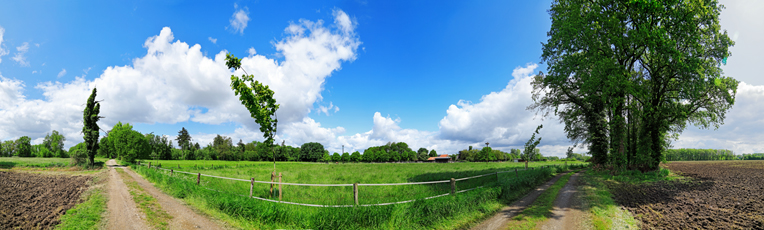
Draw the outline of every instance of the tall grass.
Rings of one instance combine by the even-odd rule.
[[[186,176],[175,173],[172,177],[165,171],[133,166],[135,170],[170,195],[185,199],[199,208],[213,213],[220,213],[235,226],[246,228],[301,228],[324,229],[415,229],[432,228],[445,229],[464,228],[501,208],[505,202],[519,198],[524,193],[551,177],[556,168],[524,171],[499,174],[499,179],[494,175],[465,181],[457,185],[458,189],[478,188],[472,191],[426,200],[420,198],[434,194],[438,195],[450,192],[450,184],[440,185],[387,186],[359,187],[359,193],[369,195],[359,197],[361,204],[368,203],[417,199],[410,203],[382,206],[339,208],[309,207],[269,202],[248,198],[250,183],[223,180],[215,178],[203,178],[202,186],[196,186],[196,176]],[[499,163],[422,164],[351,164],[339,165],[282,163],[276,167],[292,174],[286,182],[301,183],[391,183],[451,179],[513,169],[521,164]],[[334,204],[353,204],[352,187],[313,187],[291,186],[284,189],[285,200],[303,203]],[[270,168],[250,163],[249,166],[210,168],[199,167],[185,170],[207,174],[242,178],[246,175],[266,174],[255,180],[270,180]],[[254,195],[268,197],[269,185],[260,184]],[[301,201],[303,196],[311,196]],[[171,164],[163,163],[165,168]]]

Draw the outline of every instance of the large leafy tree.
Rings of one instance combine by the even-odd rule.
[[[324,151],[324,147],[322,144],[314,142],[310,142],[308,143],[304,143],[300,148],[300,161],[308,161],[315,162],[321,160],[323,157]]]
[[[108,139],[112,144],[114,153],[117,155],[120,160],[132,162],[136,159],[149,159],[152,150],[144,135],[132,129],[132,126],[128,123],[124,123],[118,122],[110,132]]]
[[[235,70],[242,69],[245,74],[240,77],[233,75],[231,77],[231,86],[237,96],[243,105],[247,108],[251,115],[260,126],[260,131],[262,132],[265,139],[264,143],[269,147],[271,147],[272,157],[274,161],[274,171],[275,169],[275,152],[273,149],[274,138],[276,134],[278,120],[276,116],[276,112],[279,107],[274,97],[274,92],[268,86],[263,84],[258,81],[254,80],[254,76],[248,74],[241,67],[241,59],[237,58],[231,54],[226,54],[226,66]]]
[[[51,134],[47,134],[43,141],[43,146],[44,146],[49,150],[53,152],[56,157],[65,157],[64,145],[64,141],[67,139],[57,131],[53,130]]]
[[[94,158],[97,152],[99,147],[98,142],[100,129],[97,122],[103,117],[99,116],[100,108],[100,102],[96,101],[95,99],[97,92],[96,88],[94,88],[86,103],[86,107],[83,113],[83,120],[84,125],[82,131],[84,135],[84,142],[86,146],[86,151],[88,158],[88,164],[92,167],[94,164]]]
[[[721,124],[725,113],[734,102],[737,80],[721,76],[720,62],[729,55],[728,49],[733,43],[719,27],[719,13],[723,7],[715,0],[683,1],[678,0],[658,1],[635,0],[631,1],[606,0],[602,1],[561,0],[553,2],[550,11],[552,25],[548,33],[549,39],[543,46],[542,60],[548,63],[547,75],[539,74],[534,80],[533,104],[530,109],[544,110],[546,116],[553,111],[565,125],[565,131],[570,139],[587,143],[595,163],[629,164],[641,168],[656,168],[670,133],[681,132],[689,122],[705,128]]]
[[[28,157],[32,156],[32,151],[31,138],[27,136],[23,136],[16,140],[15,147],[16,147],[15,156],[24,157]]]

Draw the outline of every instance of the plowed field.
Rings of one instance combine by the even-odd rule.
[[[710,162],[673,162],[665,165],[670,171],[692,178],[688,181],[659,182],[639,185],[620,184],[612,187],[616,200],[634,214],[643,224],[642,229],[693,229],[700,228],[723,229],[764,229],[764,161],[714,161]]]
[[[19,173],[0,171],[0,229],[48,229],[52,228],[59,223],[60,216],[75,205],[80,202],[80,196],[86,188],[86,183],[91,178],[83,176],[56,176]]]

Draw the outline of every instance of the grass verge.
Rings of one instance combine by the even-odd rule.
[[[60,222],[54,229],[100,229],[104,228],[104,224],[103,220],[106,214],[107,202],[107,198],[104,189],[108,176],[104,170],[101,170],[98,174],[92,175],[92,178],[88,184],[89,189],[82,194],[83,202],[76,205],[72,209],[67,210],[65,214],[61,216]]]
[[[179,175],[170,176],[168,172],[136,166],[131,166],[134,170],[167,194],[180,198],[208,215],[224,221],[236,228],[257,229],[290,228],[309,229],[456,229],[465,228],[493,214],[503,206],[505,200],[515,200],[550,178],[553,172],[560,169],[551,168],[521,171],[517,177],[512,172],[502,176],[498,184],[495,177],[487,177],[494,182],[487,182],[485,187],[451,196],[447,196],[425,200],[418,200],[408,203],[384,206],[336,208],[308,207],[262,201],[241,196],[248,193],[220,192],[205,189],[205,184],[197,186],[194,179],[190,180]]]
[[[540,195],[531,205],[526,208],[519,214],[513,218],[514,221],[510,222],[509,227],[511,229],[534,229],[540,223],[546,221],[551,214],[551,210],[554,202],[560,190],[568,181],[574,172],[570,172],[562,177]]]
[[[163,210],[157,202],[156,198],[146,193],[142,187],[129,175],[120,168],[115,168],[124,182],[126,184],[133,199],[137,205],[147,217],[147,222],[155,228],[162,229],[167,229],[168,221],[173,218]]]

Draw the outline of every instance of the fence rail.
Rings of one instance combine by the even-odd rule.
[[[416,199],[394,202],[371,204],[358,204],[358,191],[357,186],[387,186],[410,185],[435,184],[442,183],[452,183],[452,192],[423,198],[420,199],[425,200],[466,192],[480,188],[484,186],[455,191],[455,181],[462,181],[487,176],[496,175],[498,180],[498,174],[530,170],[535,170],[531,167],[522,169],[516,169],[513,171],[501,171],[479,175],[455,179],[434,181],[395,183],[385,183],[363,184],[359,183],[353,184],[314,184],[292,183],[261,181],[242,179],[188,172],[154,166],[149,165],[147,167],[169,171],[172,173],[176,172],[193,175],[197,175],[197,182],[198,184],[201,176],[222,179],[255,183],[278,185],[312,186],[331,187],[347,187],[354,186],[355,205],[331,205],[309,204],[300,203],[277,200],[270,199],[254,196],[237,195],[270,202],[296,205],[314,207],[330,207],[334,208],[347,207],[359,207],[382,206],[407,203],[416,201]],[[559,165],[548,165],[535,168],[545,168],[556,167]],[[204,188],[209,190],[224,193],[230,193],[209,188]]]

